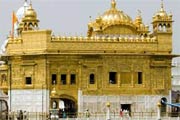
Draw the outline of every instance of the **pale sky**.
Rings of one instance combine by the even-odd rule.
[[[38,18],[40,21],[40,29],[51,29],[55,35],[67,36],[71,36],[80,35],[86,36],[87,29],[87,25],[90,20],[89,15],[93,21],[98,15],[102,15],[106,10],[110,8],[111,0],[31,0],[34,9],[36,10]],[[118,9],[123,11],[127,14],[134,20],[137,14],[138,9],[142,11],[142,16],[144,23],[152,27],[151,23],[152,21],[152,17],[156,12],[160,10],[161,0],[116,0]],[[24,0],[0,0],[0,44],[2,44],[7,37],[11,28],[11,16],[13,9],[15,12],[24,4]],[[180,13],[179,15],[180,7],[180,0],[164,0],[164,7],[167,13],[172,13],[174,22],[173,27],[173,53],[180,54]]]

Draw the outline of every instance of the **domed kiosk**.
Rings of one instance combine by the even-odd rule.
[[[38,29],[38,24],[39,20],[37,18],[37,14],[35,10],[33,9],[32,4],[31,2],[30,4],[26,11],[25,12],[21,22],[20,23],[17,30],[18,30],[18,34],[20,35],[24,29],[24,31],[30,30],[34,30]]]
[[[169,14],[168,15],[164,8],[163,2],[162,1],[160,10],[155,13],[153,17],[153,28],[154,32],[157,32],[155,33],[160,32],[170,32],[171,34],[172,28],[172,22],[173,24],[172,15],[171,13]]]

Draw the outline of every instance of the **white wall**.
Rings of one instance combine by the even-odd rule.
[[[11,93],[9,89],[8,93],[9,97],[9,101],[8,104],[10,108],[10,100],[11,102],[11,111],[24,110],[22,111],[33,112],[42,112],[43,109],[43,112],[48,112],[49,108],[49,90],[43,89],[45,90],[26,89],[28,90],[11,90]]]
[[[131,104],[131,112],[157,112],[157,104],[160,100],[162,97],[166,97],[169,102],[169,96],[159,95],[123,95],[115,96],[111,95],[107,96],[106,95],[100,96],[82,95],[82,93],[79,89],[78,104],[78,112],[83,112],[87,109],[92,112],[95,113],[95,112],[99,112],[101,113],[106,112],[106,103],[109,101],[111,105],[111,111],[118,112],[119,112],[121,103],[122,104]],[[168,109],[167,109],[168,111],[170,110]]]

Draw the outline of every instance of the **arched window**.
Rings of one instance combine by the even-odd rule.
[[[144,37],[147,37],[147,34],[144,34]]]
[[[171,25],[169,23],[167,26],[167,31],[170,31],[171,29]]]
[[[89,79],[89,84],[95,84],[95,75],[94,74],[90,74]]]
[[[28,26],[29,30],[33,30],[34,28],[33,23],[29,23]]]
[[[172,26],[169,24],[166,26],[169,28]]]
[[[34,30],[38,30],[39,28],[38,29],[38,24],[36,23],[34,23]]]
[[[34,27],[38,27],[37,23],[34,23]]]
[[[162,31],[162,26],[163,25],[159,24],[158,29],[160,31]]]
[[[164,24],[163,27],[163,32],[166,32],[166,24]]]
[[[24,26],[24,30],[27,30],[27,23],[25,23]]]
[[[53,109],[57,109],[57,102],[55,101],[52,102],[52,107]]]

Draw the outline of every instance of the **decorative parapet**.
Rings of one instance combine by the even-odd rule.
[[[15,38],[9,37],[8,40],[8,44],[17,44],[22,43],[22,38],[19,37]]]
[[[153,21],[174,21],[172,19],[172,15],[171,17],[167,16],[169,17],[161,18],[161,19],[157,17],[153,17]]]
[[[75,36],[73,37],[59,36],[55,37],[57,36],[52,36],[51,39],[51,41],[57,41],[55,42],[62,41],[76,41],[91,42],[118,42],[133,43],[155,43],[157,42],[157,38],[155,37],[144,37],[134,36],[130,37],[132,36],[116,37],[112,37],[114,36],[110,37],[111,36],[107,37],[103,36],[102,37],[100,36],[88,37],[84,37],[80,36],[80,37]]]
[[[171,67],[171,63],[168,63],[168,61],[159,61],[153,60],[152,62],[151,60],[150,66],[153,67]]]

